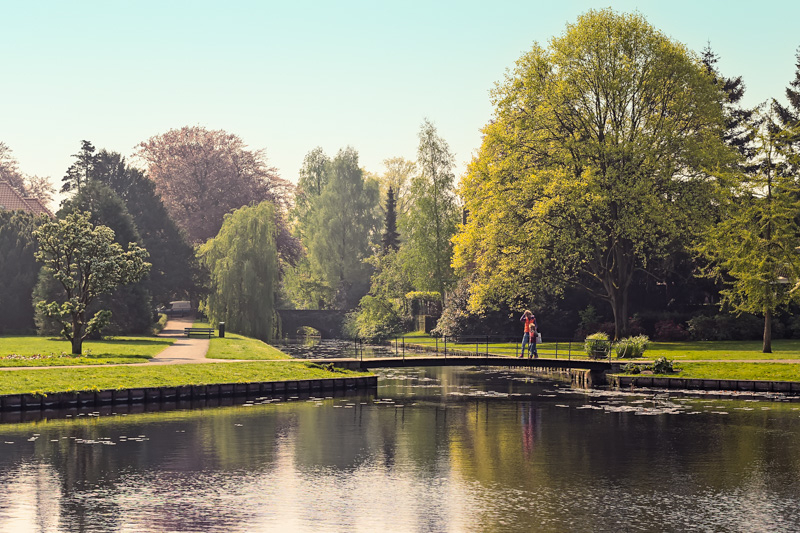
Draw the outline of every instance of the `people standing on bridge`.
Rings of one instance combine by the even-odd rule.
[[[525,310],[519,321],[524,322],[524,332],[521,350],[519,357],[520,358],[524,357],[526,346],[528,347],[528,354],[529,358],[538,358],[538,351],[536,345],[536,337],[537,329],[535,316],[533,314],[530,310]]]

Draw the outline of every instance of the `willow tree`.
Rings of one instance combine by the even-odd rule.
[[[471,163],[461,189],[470,218],[456,239],[455,266],[476,276],[470,303],[478,309],[499,300],[529,299],[530,295],[557,294],[570,284],[581,288],[611,304],[618,338],[627,332],[629,290],[635,273],[684,244],[703,224],[714,188],[714,172],[733,157],[723,143],[723,93],[696,56],[649,25],[641,15],[618,14],[611,9],[586,13],[545,47],[536,45],[519,59],[514,70],[493,90],[494,117],[484,129],[484,140],[479,153]]]
[[[210,273],[210,291],[205,304],[208,316],[213,321],[224,321],[230,330],[267,341],[273,339],[277,328],[275,312],[275,296],[278,288],[279,264],[276,242],[278,228],[276,207],[271,201],[265,201],[255,206],[243,207],[226,216],[218,234],[199,248],[199,257]]]

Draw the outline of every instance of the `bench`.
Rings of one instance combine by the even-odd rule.
[[[214,335],[214,328],[200,328],[190,327],[184,329],[184,332],[187,337],[191,337],[193,335],[203,335],[209,337],[209,338]]]

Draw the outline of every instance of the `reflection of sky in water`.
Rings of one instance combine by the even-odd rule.
[[[90,416],[0,426],[0,530],[7,531],[730,531],[787,531],[799,528],[800,412],[794,403],[712,398],[574,390],[566,383],[541,380],[520,370],[447,369],[383,370],[377,394],[252,399],[245,406],[145,414]]]

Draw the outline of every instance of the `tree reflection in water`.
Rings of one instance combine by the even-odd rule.
[[[138,413],[103,409],[93,416],[52,417],[33,422],[0,424],[0,483],[0,531],[488,531],[750,530],[796,530],[800,524],[797,502],[800,465],[800,419],[797,404],[686,398],[657,399],[618,393],[580,391],[518,371],[502,369],[435,368],[382,371],[378,393],[320,397],[298,395],[237,405]]]

